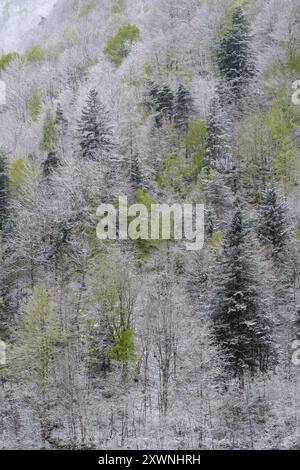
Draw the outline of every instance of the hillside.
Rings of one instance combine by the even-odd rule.
[[[0,449],[300,449],[300,281],[300,81],[300,36],[300,6],[298,0],[4,0],[0,8],[0,79],[6,86],[5,103],[0,106]],[[197,249],[188,245],[196,240],[176,236],[188,219],[177,221],[175,212],[170,217],[170,234],[164,238],[162,228],[151,238],[150,227],[155,204],[193,205],[204,209],[204,226],[197,226],[200,244],[203,228],[204,244]],[[121,197],[134,206],[123,225],[112,222]],[[101,221],[104,217],[108,225],[104,231]],[[132,236],[121,239],[126,229]]]

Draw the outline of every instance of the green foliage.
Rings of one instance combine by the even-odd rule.
[[[283,88],[276,92],[268,112],[264,116],[265,118],[270,142],[274,149],[274,156],[273,167],[277,180],[286,185],[286,186],[293,182],[296,174],[297,164],[297,145],[292,135],[299,120],[299,116],[295,108],[292,104],[290,98]]]
[[[34,122],[37,122],[40,116],[42,108],[42,97],[39,90],[36,88],[34,88],[30,97],[27,106],[28,106],[29,114],[31,118]]]
[[[0,147],[0,232],[4,228],[8,210],[8,202],[9,186],[7,166],[7,162],[5,153]]]
[[[46,152],[54,152],[57,150],[58,144],[59,136],[56,124],[55,119],[50,109],[48,109],[46,115],[43,127],[43,133],[42,138],[40,144],[40,149]]]
[[[72,47],[78,42],[78,38],[79,39],[77,34],[72,27],[68,26],[64,29],[63,36],[67,47]]]
[[[145,205],[145,206],[149,212],[151,210],[151,206],[153,203],[153,201],[152,196],[143,189],[137,189],[135,194],[136,196],[136,203]]]
[[[221,231],[215,231],[213,233],[208,241],[208,245],[214,247],[218,247],[223,241],[224,237],[224,233]]]
[[[136,351],[134,337],[134,331],[129,327],[127,327],[117,332],[116,336],[113,339],[113,344],[108,350],[108,354],[110,358],[119,362],[123,363],[127,361],[132,361],[133,363],[136,359]]]
[[[113,5],[112,8],[112,13],[115,14],[120,14],[124,12],[126,8],[127,4],[127,0],[116,0]]]
[[[152,75],[154,69],[153,65],[149,62],[145,62],[144,66],[143,67],[145,73],[148,77]]]
[[[149,239],[148,240],[140,239],[134,241],[134,247],[137,248],[137,255],[139,259],[146,259],[151,256],[156,248],[159,241]],[[149,217],[148,220],[148,233],[151,234],[151,205],[154,203],[153,198],[150,193],[146,191],[142,188],[140,188],[135,191],[135,203],[139,204],[143,204],[147,209]],[[128,223],[131,223],[131,218],[129,216]]]
[[[4,71],[8,65],[12,62],[12,60],[20,56],[19,55],[17,52],[10,52],[6,54],[5,54],[0,57],[0,71]]]
[[[15,159],[12,163],[10,168],[9,179],[9,183],[11,188],[15,194],[21,197],[25,197],[26,190],[25,186],[28,181],[37,174],[37,168],[32,161],[31,162],[28,158],[20,157]]]
[[[131,326],[132,308],[132,296],[130,279],[127,270],[120,266],[116,267],[108,256],[103,254],[99,256],[99,265],[96,270],[94,282],[92,288],[92,296],[97,305],[97,323],[101,327],[94,329],[94,334],[90,335],[90,362],[94,370],[101,368],[106,358],[114,360],[121,363],[122,367],[122,379],[126,383],[129,367],[131,362],[135,362],[136,358],[133,330]],[[94,336],[98,334],[98,339]],[[102,346],[98,347],[101,342]]]
[[[205,150],[206,124],[205,120],[201,119],[199,120],[193,120],[189,122],[188,126],[187,133],[183,141],[186,148],[187,157],[193,160],[193,165],[192,163],[193,170],[193,179],[197,178],[201,170],[205,154]]]
[[[295,73],[296,76],[298,77],[300,74],[300,53],[298,52],[293,51],[288,53],[287,64],[287,66],[289,71]]]
[[[104,53],[109,61],[116,66],[119,66],[125,58],[129,55],[131,48],[132,44],[139,39],[140,33],[139,28],[132,24],[126,23],[119,30],[116,35],[108,38],[106,45],[104,49]]]
[[[181,197],[185,197],[189,191],[191,191],[196,183],[202,168],[205,154],[205,146],[206,124],[204,120],[194,120],[189,122],[187,132],[181,142],[181,146],[184,150],[184,155],[173,153],[167,154],[163,162],[163,171],[157,175],[157,182],[161,188],[164,188],[172,191]]]
[[[31,300],[22,306],[22,313],[16,323],[15,336],[15,343],[11,349],[9,357],[10,368],[13,374],[22,379],[34,382],[40,390],[44,389],[48,381],[51,365],[60,352],[63,338],[60,328],[59,320],[45,288],[41,286],[36,286],[33,291]]]
[[[25,51],[25,56],[28,62],[31,63],[36,62],[40,62],[44,60],[45,58],[45,53],[42,47],[38,44],[33,44],[29,46],[28,46]]]
[[[268,181],[275,177],[275,179],[285,185],[286,190],[293,184],[298,169],[297,156],[297,143],[293,135],[297,124],[299,121],[299,116],[296,107],[292,105],[291,100],[286,92],[284,87],[281,87],[273,91],[273,96],[268,111],[263,111],[259,110],[255,113],[251,114],[245,118],[242,124],[239,141],[241,159],[245,161],[244,175],[243,177],[245,185],[257,191],[261,181]]]
[[[291,235],[291,239],[297,242],[300,242],[300,229],[296,229],[296,231],[295,229]]]
[[[81,5],[79,11],[79,16],[82,17],[88,15],[92,9],[94,9],[96,6],[96,2],[93,0],[87,0],[82,4]]]

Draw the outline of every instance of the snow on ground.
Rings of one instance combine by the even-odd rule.
[[[57,1],[58,0],[0,0],[0,52],[7,52],[13,50],[18,50],[22,51],[22,41],[23,37],[29,30],[42,23],[44,18],[48,17]]]

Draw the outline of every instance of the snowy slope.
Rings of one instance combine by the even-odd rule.
[[[42,22],[51,12],[58,0],[0,0],[0,52],[6,52],[12,50],[22,50],[22,39],[27,32]]]

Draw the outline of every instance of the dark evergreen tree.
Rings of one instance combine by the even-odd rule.
[[[130,164],[130,179],[133,184],[136,188],[142,188],[144,179],[140,161],[139,157],[137,153],[135,153],[132,158]]]
[[[155,122],[157,127],[161,127],[165,120],[172,120],[174,113],[174,95],[172,91],[168,85],[166,85],[158,91],[155,102],[155,109],[156,113]]]
[[[253,54],[251,48],[251,40],[248,23],[245,17],[243,9],[241,7],[237,7],[234,12],[232,18],[232,25],[225,34],[220,44],[217,59],[221,74],[226,80],[230,82],[233,87],[240,88],[244,81],[252,78],[255,74],[255,64]]]
[[[56,111],[55,123],[58,129],[61,136],[64,136],[66,133],[68,126],[68,122],[64,115],[63,110],[60,103],[58,103]]]
[[[174,117],[175,124],[177,129],[181,131],[186,132],[188,125],[190,119],[194,113],[193,99],[191,94],[184,86],[180,84],[177,91],[176,96],[175,108]]]
[[[213,334],[224,355],[227,364],[228,372],[234,376],[242,377],[246,370],[253,374],[259,371],[266,372],[271,366],[274,356],[273,345],[271,335],[272,331],[270,318],[265,310],[262,294],[260,275],[257,264],[254,259],[254,249],[241,208],[238,203],[233,218],[224,239],[223,252],[218,264],[214,296],[212,303]]]
[[[209,207],[214,210],[216,217],[219,221],[225,217],[227,224],[227,215],[228,211],[232,209],[233,203],[233,194],[231,190],[225,183],[223,175],[216,171],[211,171],[208,177],[203,176],[201,180],[202,184],[202,190],[204,194],[205,198],[205,204]]]
[[[7,166],[6,157],[4,152],[0,147],[0,232],[3,229],[6,221],[7,216],[8,204],[8,194],[9,186],[7,170]]]
[[[152,81],[147,81],[145,89],[144,100],[144,105],[151,110],[156,109],[156,105],[157,99],[159,92],[159,86]]]
[[[83,159],[86,158],[93,160],[99,160],[112,149],[113,145],[112,138],[112,131],[110,126],[108,113],[103,104],[99,100],[97,91],[93,88],[89,93],[86,104],[83,109],[78,129],[79,133],[79,140]]]
[[[174,94],[169,86],[165,85],[162,87],[159,86],[152,81],[148,81],[146,86],[146,90],[144,98],[144,105],[151,111],[155,114],[155,123],[156,127],[161,127],[165,120],[170,120],[174,118],[175,106],[175,99]]]
[[[206,150],[204,166],[209,170],[213,168],[220,170],[228,169],[230,164],[231,156],[229,141],[229,122],[224,111],[222,109],[218,97],[215,97],[211,102],[207,121],[206,144]]]
[[[208,237],[211,237],[215,231],[214,217],[213,210],[210,208],[206,210],[205,219],[205,230]]]
[[[290,227],[286,217],[287,210],[284,202],[282,196],[278,194],[274,184],[269,184],[264,193],[260,204],[259,211],[258,234],[260,241],[264,244],[271,244],[273,248],[274,253],[282,252],[287,245],[290,235]]]
[[[43,166],[43,175],[46,177],[50,176],[53,172],[57,168],[60,166],[60,160],[58,157],[56,152],[49,152],[47,158],[44,163]]]

